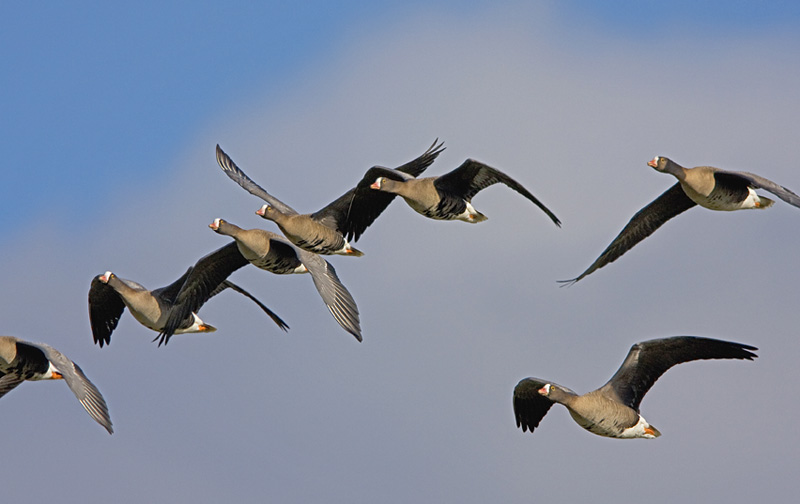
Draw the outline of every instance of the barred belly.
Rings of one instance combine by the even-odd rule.
[[[296,268],[300,266],[301,262],[295,258],[289,257],[276,257],[268,253],[266,256],[251,261],[252,264],[257,267],[271,272],[275,274],[289,274],[294,272]]]
[[[292,237],[295,244],[300,247],[318,254],[332,254],[344,247],[344,239],[335,240],[333,243],[327,241],[323,238],[315,237],[312,239],[302,239],[298,237]]]

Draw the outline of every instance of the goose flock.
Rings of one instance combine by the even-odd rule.
[[[153,341],[165,346],[175,334],[216,331],[215,327],[201,320],[197,312],[214,296],[229,288],[252,300],[284,332],[290,326],[259,300],[227,277],[249,264],[274,274],[309,274],[325,306],[342,329],[362,342],[360,316],[355,300],[324,255],[363,256],[350,242],[356,242],[397,196],[401,196],[414,211],[432,219],[480,223],[488,218],[472,206],[472,199],[483,189],[500,182],[538,207],[558,227],[562,224],[553,212],[521,184],[502,171],[470,158],[452,171],[437,177],[419,178],[445,148],[437,138],[422,155],[397,168],[371,167],[352,189],[314,213],[301,214],[266,191],[243,172],[217,144],[216,159],[221,171],[245,190],[265,202],[255,213],[275,223],[283,235],[261,229],[245,229],[221,217],[208,224],[210,230],[234,240],[205,256],[169,285],[152,290],[107,270],[92,279],[88,294],[89,317],[93,340],[101,347],[107,345],[126,307],[140,324],[157,333]],[[615,438],[655,438],[662,434],[642,417],[638,409],[645,394],[662,374],[677,364],[704,359],[754,360],[755,346],[697,336],[674,336],[635,343],[614,376],[597,390],[581,395],[550,381],[530,377],[519,381],[512,394],[517,427],[533,433],[553,403],[562,403],[580,426],[594,434]],[[646,164],[658,171],[675,176],[678,182],[632,217],[616,238],[584,272],[563,284],[573,284],[619,258],[670,219],[696,205],[712,210],[768,209],[775,201],[755,193],[758,188],[800,209],[800,195],[759,175],[704,166],[685,168],[665,157],[656,157]],[[111,434],[114,430],[104,397],[77,364],[47,344],[27,342],[12,336],[0,336],[0,398],[24,381],[63,379],[91,417]]]

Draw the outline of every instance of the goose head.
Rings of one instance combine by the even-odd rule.
[[[683,169],[682,167],[668,158],[661,156],[656,156],[646,164],[651,167],[658,171],[672,174],[677,176]]]
[[[281,212],[276,208],[269,204],[265,204],[258,209],[255,213],[265,219],[272,220],[273,221],[281,215]]]
[[[115,276],[111,271],[106,271],[106,272],[98,276],[98,280],[99,280],[103,283],[108,283],[111,279],[111,278]]]
[[[386,192],[396,192],[397,188],[402,182],[387,178],[388,177],[378,177],[374,183],[370,185],[370,188],[373,189]]]
[[[215,218],[213,222],[209,224],[209,228],[216,232],[219,232],[220,225],[224,222],[226,222],[219,218]]]

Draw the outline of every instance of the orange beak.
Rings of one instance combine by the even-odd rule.
[[[370,186],[371,189],[380,189],[380,185],[379,182],[375,181],[377,182],[372,183]]]

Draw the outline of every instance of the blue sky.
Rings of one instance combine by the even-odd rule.
[[[42,3],[13,2],[5,5],[9,20],[0,36],[4,50],[1,106],[5,117],[1,129],[7,165],[26,168],[12,170],[0,196],[9,232],[55,205],[66,215],[90,213],[93,200],[110,201],[102,189],[119,184],[136,186],[158,172],[161,161],[208,124],[208,118],[244,96],[265,96],[275,101],[317,66],[343,49],[349,40],[397,26],[423,9],[444,25],[454,18],[475,16],[490,6],[481,2],[411,2],[383,2],[369,7],[362,2],[308,2],[297,4],[267,2],[255,5],[179,2],[123,7],[100,2]],[[793,2],[572,2],[543,2],[565,26],[634,42],[699,32],[723,38],[757,35],[795,27],[800,10]],[[499,9],[518,9],[523,2],[500,3]],[[35,192],[15,189],[25,183],[37,186]]]
[[[780,202],[768,211],[722,214],[695,209],[673,220],[620,260],[567,289],[555,282],[581,273],[635,212],[674,182],[644,164],[655,155],[667,155],[687,166],[703,164],[756,172],[798,191],[800,182],[793,158],[800,122],[799,7],[789,2],[405,2],[365,5],[361,2],[250,5],[189,2],[121,7],[98,3],[5,3],[0,58],[0,135],[6,167],[0,197],[4,219],[1,332],[51,344],[78,362],[107,398],[117,432],[110,437],[88,417],[62,383],[27,383],[0,400],[6,452],[17,456],[7,473],[10,500],[52,500],[68,494],[85,502],[197,501],[278,502],[528,502],[640,495],[655,503],[692,499],[711,502],[787,501],[796,467],[798,436],[790,427],[799,410],[783,393],[800,379],[796,366],[798,210]],[[283,335],[237,294],[223,293],[202,309],[202,317],[220,329],[212,335],[179,337],[163,349],[126,312],[107,349],[91,344],[85,295],[92,277],[109,269],[152,288],[168,284],[200,257],[226,243],[206,227],[217,216],[246,227],[273,228],[252,214],[261,203],[222,176],[213,158],[216,142],[254,179],[299,211],[316,211],[352,186],[372,164],[396,166],[420,154],[438,136],[448,147],[428,172],[440,175],[472,156],[506,171],[549,206],[565,224],[560,230],[513,192],[494,186],[472,200],[491,219],[477,226],[427,221],[396,201],[356,244],[366,257],[330,259],[359,305],[365,342],[358,344],[327,315],[309,279],[242,270],[233,278],[282,316],[292,329]],[[511,403],[512,387],[525,375],[549,378],[582,393],[600,385],[612,375],[633,342],[678,334],[694,334],[751,343],[761,349],[755,362],[692,362],[668,371],[642,401],[642,413],[665,434],[653,442],[604,440],[577,427],[563,408],[553,408],[533,436],[515,429]],[[615,465],[622,459],[640,471],[627,475]]]

